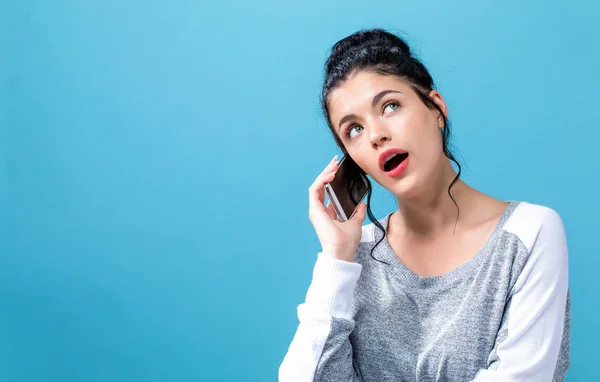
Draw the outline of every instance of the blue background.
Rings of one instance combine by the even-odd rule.
[[[273,381],[297,325],[296,306],[303,301],[319,245],[307,217],[306,189],[337,150],[321,117],[318,100],[324,61],[331,44],[360,28],[379,26],[404,34],[431,71],[448,102],[458,151],[465,167],[464,179],[475,187],[502,199],[519,199],[550,206],[562,215],[569,239],[572,312],[572,364],[568,381],[587,381],[597,375],[598,316],[600,312],[597,272],[600,268],[597,239],[599,204],[598,115],[600,7],[597,2],[521,1],[334,1],[134,1],[3,1],[0,23],[0,381]],[[373,209],[379,217],[395,207],[394,198],[378,188]]]

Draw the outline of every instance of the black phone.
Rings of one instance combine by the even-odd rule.
[[[341,159],[334,179],[325,185],[325,192],[333,205],[339,221],[347,221],[352,218],[358,207],[368,192],[369,186],[368,181],[360,168],[350,157],[346,155]]]

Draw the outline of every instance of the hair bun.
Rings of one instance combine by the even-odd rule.
[[[407,55],[410,55],[410,51],[408,51],[408,52],[401,48],[402,47],[392,46],[394,47],[390,47],[389,50],[392,53],[399,53]]]

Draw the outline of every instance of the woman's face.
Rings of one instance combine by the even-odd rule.
[[[377,182],[400,198],[410,198],[420,194],[427,185],[432,185],[444,169],[443,163],[447,160],[442,151],[442,138],[440,130],[443,126],[443,119],[438,111],[427,107],[408,83],[396,77],[362,71],[353,75],[331,93],[328,105],[331,122],[349,154],[359,166]],[[431,91],[430,96],[446,114],[446,106],[442,97],[437,91]],[[398,155],[386,161],[394,152]]]

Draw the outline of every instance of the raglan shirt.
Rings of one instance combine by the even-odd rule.
[[[394,253],[384,237],[371,254],[371,250],[383,235],[373,224],[366,225],[353,262],[342,261],[319,254],[305,301],[297,310],[300,323],[279,370],[279,382],[340,381],[346,382],[425,381],[522,381],[535,382],[564,381],[569,364],[570,332],[570,298],[568,288],[568,261],[566,237],[560,216],[550,208],[525,202],[511,201],[485,244],[470,260],[446,274],[434,277],[420,277],[405,266]],[[380,221],[386,229],[390,214]]]

